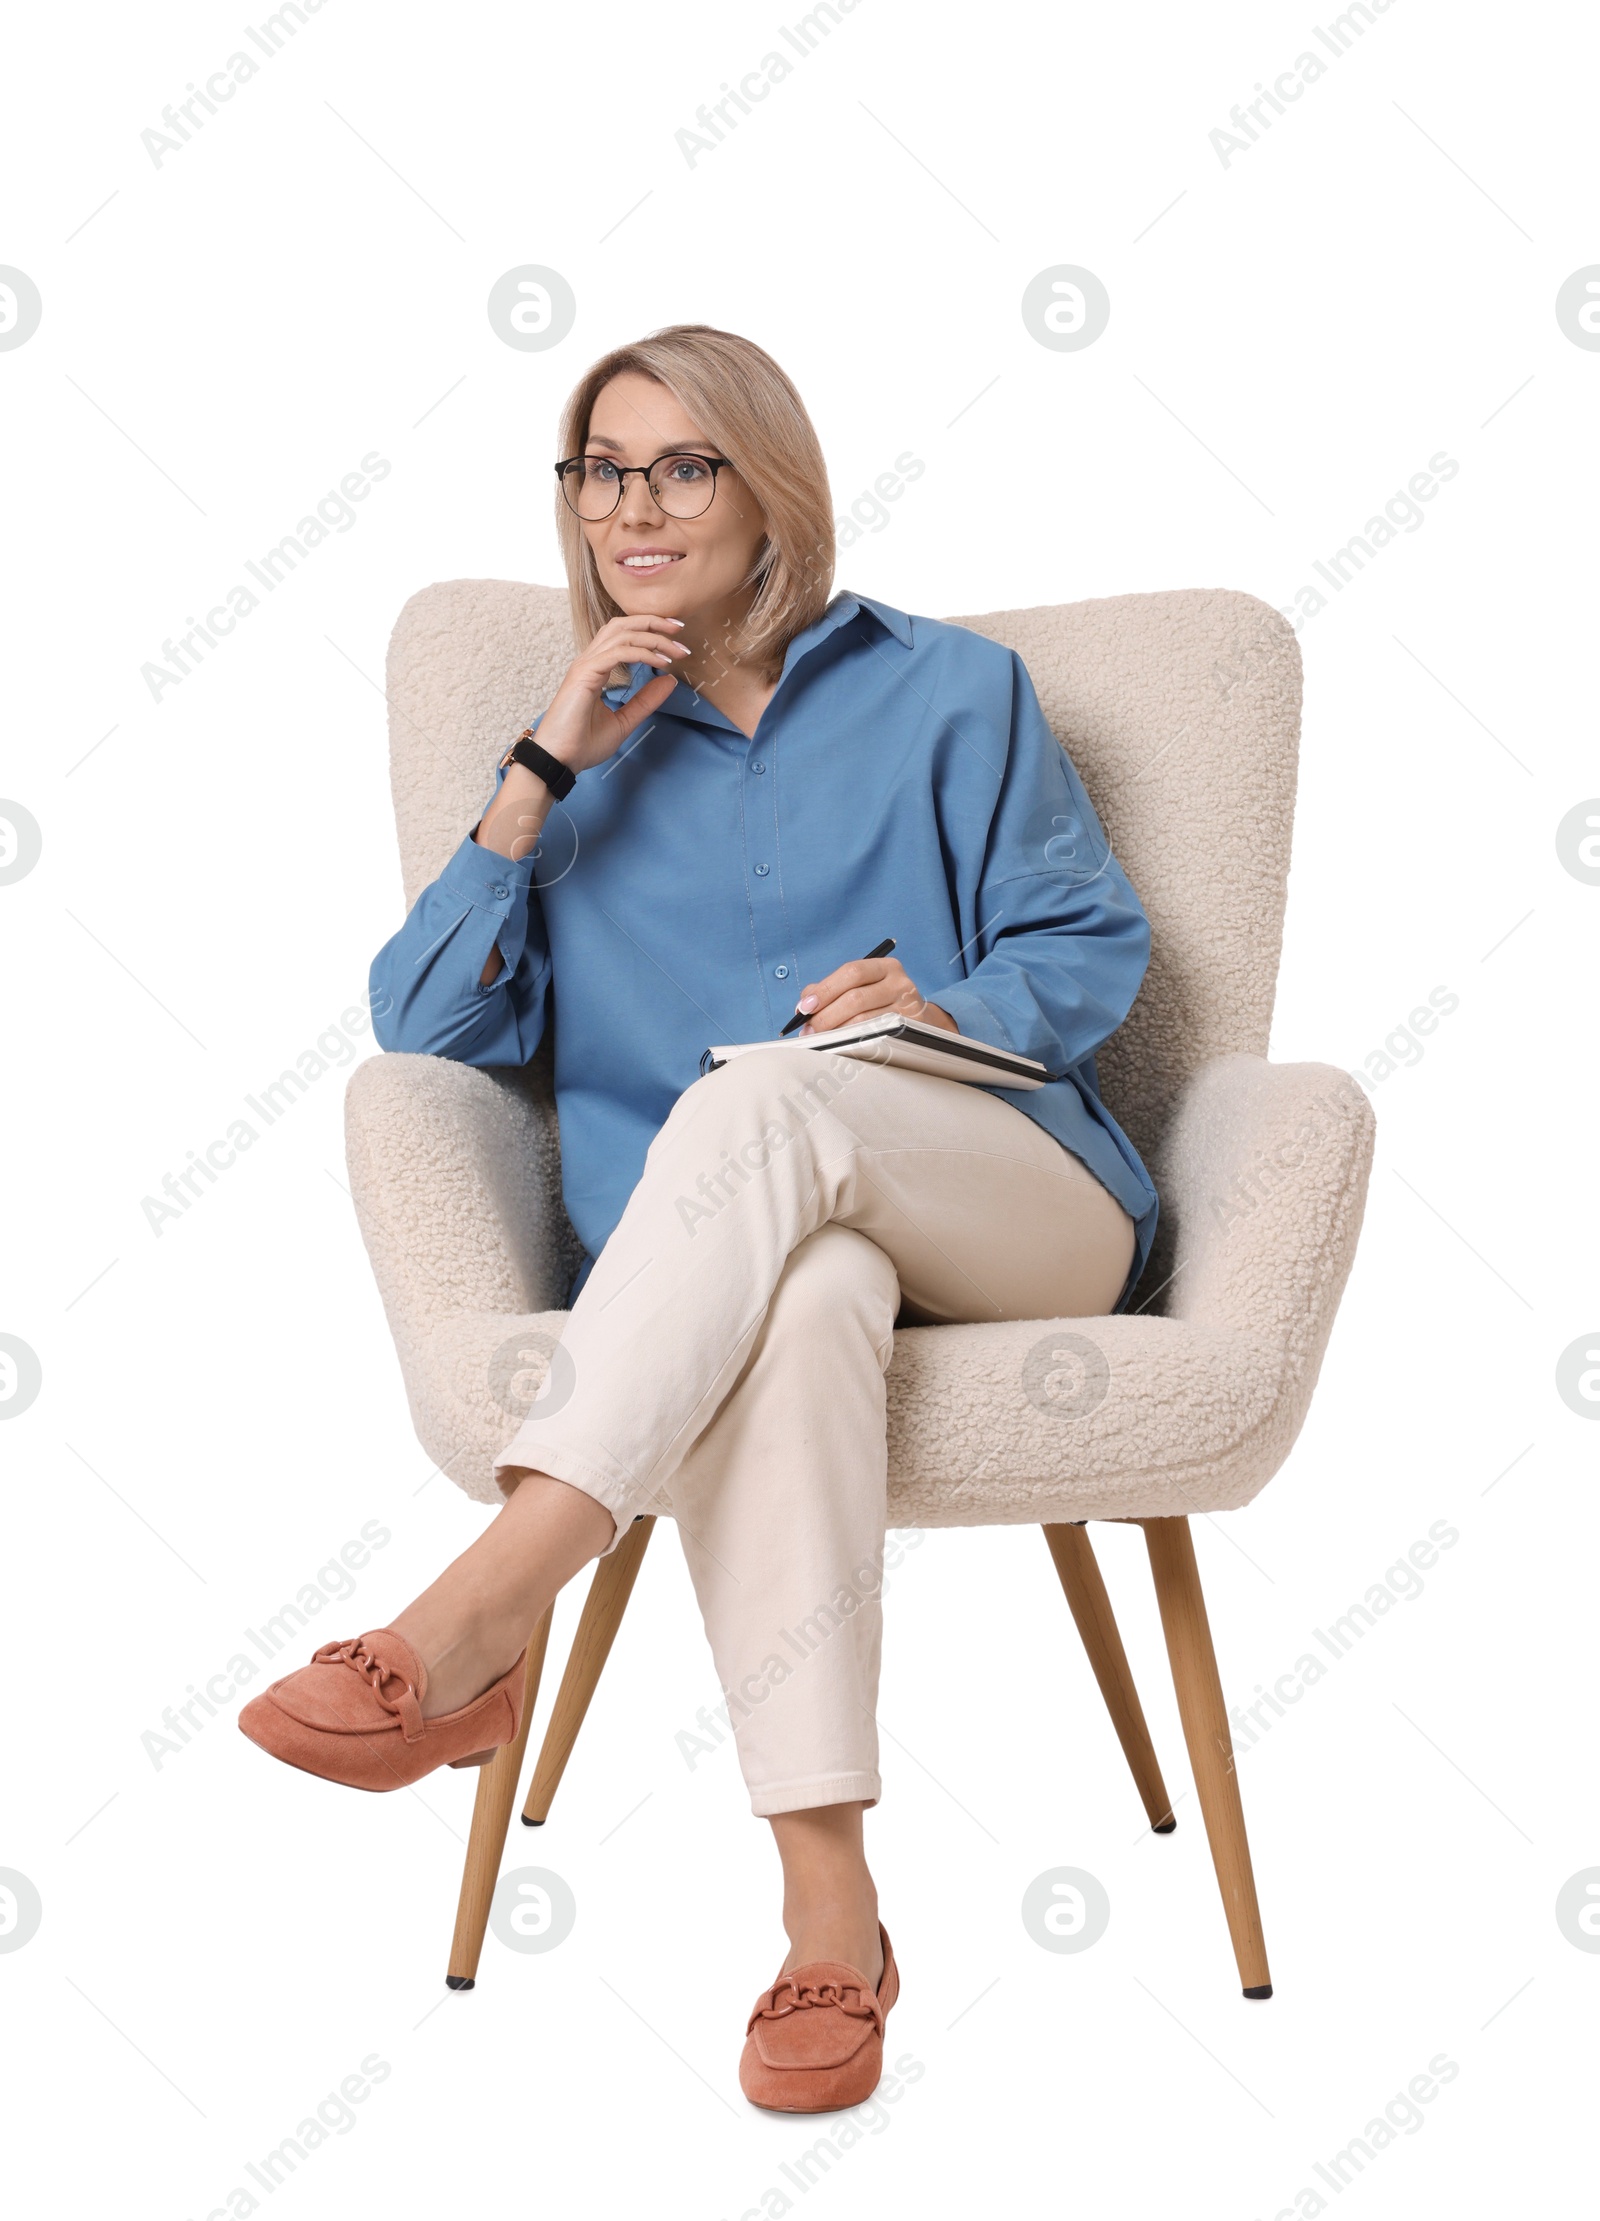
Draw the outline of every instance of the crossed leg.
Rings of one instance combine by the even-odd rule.
[[[687,1090],[652,1145],[640,1183],[567,1324],[570,1390],[537,1403],[498,1466],[510,1501],[489,1529],[395,1624],[430,1665],[429,1713],[455,1708],[505,1671],[558,1588],[589,1559],[613,1547],[624,1518],[672,1498],[756,1812],[770,1819],[783,1863],[790,1959],[843,1958],[871,1976],[877,1959],[876,1900],[862,1847],[861,1812],[879,1795],[875,1722],[886,1461],[883,1382],[899,1302],[910,1320],[1072,1316],[1111,1309],[1134,1248],[1131,1221],[1084,1168],[1028,1117],[995,1096],[891,1068],[829,1060],[795,1046],[753,1054]]]

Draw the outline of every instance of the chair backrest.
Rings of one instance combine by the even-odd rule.
[[[1193,588],[953,619],[1016,650],[1027,665],[1054,733],[1071,754],[1152,925],[1152,963],[1131,1016],[1097,1060],[1105,1101],[1154,1169],[1168,1119],[1190,1075],[1215,1056],[1267,1051],[1282,936],[1297,770],[1302,665],[1292,629],[1274,609],[1243,592]],[[491,788],[494,763],[519,726],[548,701],[572,655],[566,590],[490,580],[438,583],[413,596],[399,616],[388,655],[392,782],[407,904],[443,867]]]

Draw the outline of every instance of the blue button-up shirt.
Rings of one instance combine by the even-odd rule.
[[[893,935],[905,971],[964,1034],[1043,1062],[1052,1082],[1036,1090],[990,1089],[1033,1119],[1087,1166],[1136,1221],[1136,1258],[1116,1308],[1125,1308],[1154,1238],[1158,1197],[1136,1151],[1099,1099],[1094,1053],[1126,1017],[1149,961],[1149,924],[1016,653],[975,633],[843,592],[788,648],[779,683],[750,738],[683,681],[615,756],[581,774],[566,803],[553,806],[533,855],[515,863],[467,837],[371,967],[376,1036],[383,1049],[439,1055],[482,1066],[524,1065],[551,1024],[565,1205],[586,1254],[569,1303],[621,1215],[654,1137],[711,1044],[776,1039],[802,987]],[[605,698],[619,705],[656,673],[643,663]],[[479,980],[495,943],[504,967],[486,987]]]

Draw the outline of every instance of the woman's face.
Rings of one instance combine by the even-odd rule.
[[[657,504],[643,476],[628,476],[619,505],[607,519],[582,525],[605,588],[624,613],[690,618],[729,602],[747,578],[765,534],[764,514],[737,472],[727,466],[716,473],[716,490],[708,508],[690,519],[670,516]],[[640,373],[627,372],[609,381],[595,400],[583,453],[626,465],[648,466],[661,456],[682,451],[710,456],[720,452],[667,388]]]

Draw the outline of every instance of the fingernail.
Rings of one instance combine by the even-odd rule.
[[[804,1013],[809,1013],[815,1010],[818,1004],[818,998],[815,994],[801,997],[796,1006],[797,1010]]]

